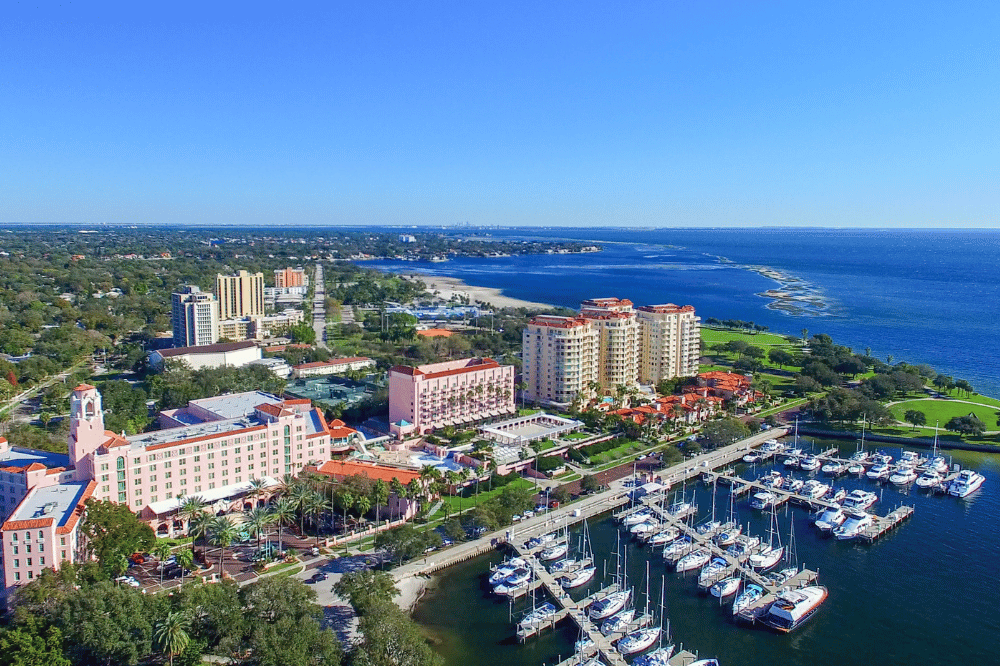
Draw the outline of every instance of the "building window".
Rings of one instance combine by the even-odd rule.
[[[45,565],[45,559],[44,557],[40,557],[39,560],[39,564],[44,567]]]
[[[61,537],[60,540],[60,545],[65,546],[66,544],[66,539],[65,537]]]
[[[125,462],[124,457],[118,457],[116,463],[116,467],[120,470],[124,469],[125,465]]]

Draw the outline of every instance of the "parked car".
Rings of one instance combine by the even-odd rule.
[[[140,587],[140,583],[134,577],[130,576],[121,576],[115,579],[115,581],[121,584],[126,585],[137,588]]]

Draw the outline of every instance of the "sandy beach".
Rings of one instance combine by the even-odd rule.
[[[469,285],[457,278],[422,274],[402,274],[408,279],[424,281],[428,291],[441,299],[448,300],[454,296],[468,298],[471,303],[480,302],[487,303],[497,308],[512,308],[551,309],[555,307],[550,304],[539,303],[505,296],[500,289]]]
[[[435,579],[417,575],[404,578],[396,581],[396,586],[400,591],[400,595],[395,598],[397,605],[407,613],[411,613],[416,604],[426,591],[433,586],[434,580]]]

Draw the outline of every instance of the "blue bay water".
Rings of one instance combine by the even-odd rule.
[[[388,261],[360,262],[383,270],[448,275],[475,285],[499,288],[508,296],[574,308],[585,298],[608,296],[626,297],[638,304],[673,303],[694,305],[702,318],[742,319],[771,327],[772,331],[792,335],[824,333],[862,353],[868,346],[879,358],[930,364],[941,372],[970,381],[979,391],[1000,397],[1000,357],[992,351],[1000,309],[1000,231],[952,231],[748,229],[630,230],[606,229],[490,230],[492,237],[591,240],[603,244],[605,251],[591,254],[539,255],[493,258],[458,258],[442,263]],[[780,283],[744,267],[766,267],[805,281],[828,305],[822,313],[791,314],[766,307],[772,301],[756,294],[780,287]]]

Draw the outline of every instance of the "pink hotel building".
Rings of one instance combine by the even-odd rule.
[[[45,568],[57,568],[62,561],[74,562],[83,555],[77,531],[85,500],[90,497],[125,504],[164,536],[184,527],[174,514],[186,497],[199,496],[216,512],[250,509],[251,479],[260,479],[269,487],[285,474],[296,475],[306,465],[319,464],[350,448],[358,433],[338,421],[327,423],[319,409],[313,409],[309,400],[286,400],[256,391],[191,401],[185,408],[160,412],[160,430],[127,437],[105,430],[100,392],[86,384],[75,387],[71,397],[69,456],[16,448],[0,436],[0,512],[5,518],[1,531],[5,597],[18,585],[28,583]]]
[[[471,358],[419,366],[395,366],[389,370],[389,420],[393,434],[401,438],[413,433],[423,434],[448,425],[461,425],[514,413],[514,366],[502,365],[490,358]]]

